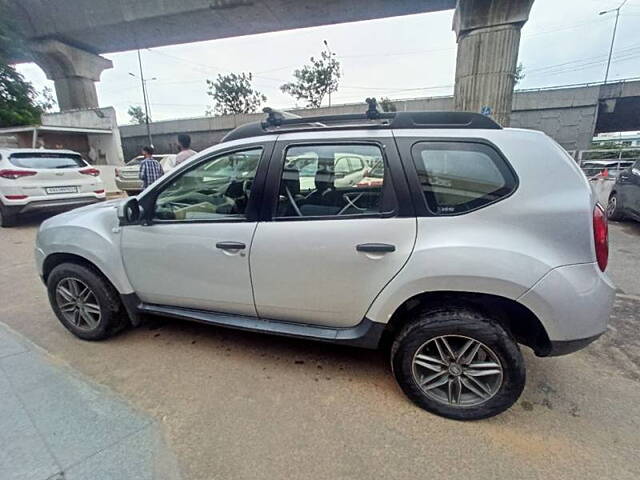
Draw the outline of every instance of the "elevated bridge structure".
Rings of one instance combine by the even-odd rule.
[[[22,57],[11,59],[17,62],[35,61],[54,82],[59,106],[63,110],[94,108],[98,106],[95,84],[104,69],[112,67],[112,62],[100,55],[107,53],[308,27],[455,9],[453,27],[458,43],[454,107],[459,110],[491,111],[494,119],[508,125],[511,106],[521,28],[527,20],[533,0],[212,0],[187,0],[179,1],[153,0],[1,0],[2,16],[7,16],[27,40],[30,51]]]
[[[569,151],[590,149],[594,134],[615,131],[640,130],[640,78],[605,84],[588,84],[545,89],[516,91],[513,100],[513,111],[511,117],[511,126],[544,131]],[[186,119],[157,122],[150,125],[154,144],[158,152],[174,152],[177,147],[177,135],[183,133],[191,134],[194,149],[200,150],[219,142],[224,135],[238,125],[264,118],[264,114],[250,114]],[[416,110],[427,111],[450,110],[454,108],[454,97],[447,96],[394,101],[397,110]],[[147,141],[145,125],[130,125],[119,128],[126,161],[138,154]],[[303,116],[326,115],[348,113],[361,113],[367,108],[364,102],[357,104],[339,105],[317,109],[291,110],[297,114]]]

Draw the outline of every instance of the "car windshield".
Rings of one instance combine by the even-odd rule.
[[[87,166],[81,156],[76,154],[62,153],[14,153],[10,155],[9,160],[11,164],[19,168],[40,169],[57,169],[80,168]]]

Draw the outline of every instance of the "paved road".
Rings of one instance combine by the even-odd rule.
[[[525,351],[529,382],[519,402],[507,413],[483,422],[463,423],[446,420],[424,412],[407,401],[391,377],[386,358],[380,353],[258,335],[193,324],[159,320],[106,342],[90,343],[75,339],[58,324],[48,306],[45,290],[35,275],[31,251],[36,228],[34,223],[1,232],[0,320],[43,347],[56,358],[112,390],[163,424],[186,479],[367,478],[403,479],[414,477],[471,478],[636,479],[640,477],[640,336],[636,323],[640,307],[640,277],[637,273],[640,256],[640,227],[630,224],[612,225],[611,273],[621,289],[609,332],[599,342],[572,356],[542,360]]]
[[[164,434],[152,417],[133,409],[107,389],[98,387],[72,370],[61,365],[30,342],[0,324],[0,479],[5,480],[104,480],[126,479],[147,480],[177,480],[179,476],[174,456],[165,446]]]

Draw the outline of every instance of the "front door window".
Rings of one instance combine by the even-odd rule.
[[[218,157],[192,168],[172,181],[157,197],[153,217],[154,221],[213,221],[223,219],[244,219],[252,187],[262,152],[261,147],[240,152],[236,152]]]

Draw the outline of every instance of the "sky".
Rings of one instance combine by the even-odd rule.
[[[267,105],[283,109],[296,106],[296,100],[280,91],[279,86],[291,80],[293,71],[321,51],[325,40],[341,62],[342,76],[339,89],[331,98],[332,104],[362,102],[368,96],[387,97],[394,99],[452,95],[455,74],[456,38],[451,28],[453,12],[446,11],[368,21],[301,29],[141,50],[145,78],[156,78],[147,82],[153,121],[203,116],[210,100],[206,93],[206,78],[213,79],[219,74],[253,72],[255,88],[268,97]],[[600,15],[601,11],[618,7],[622,0],[535,0],[529,20],[522,29],[519,57],[526,77],[516,86],[520,89],[538,88],[603,81],[616,12]],[[114,68],[104,71],[97,87],[100,106],[115,106],[119,124],[131,123],[126,109],[132,105],[142,105],[142,93],[139,80],[129,74],[139,75],[136,51],[103,55],[113,61]],[[628,0],[621,11],[609,79],[640,77],[640,0]],[[22,64],[17,69],[38,89],[54,85],[35,64]]]

